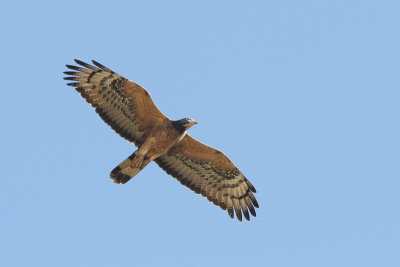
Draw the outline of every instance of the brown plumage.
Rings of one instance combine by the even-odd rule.
[[[95,66],[76,60],[75,62],[83,67],[65,65],[70,69],[75,70],[63,72],[69,76],[63,78],[74,82],[66,84],[76,88],[83,98],[94,107],[99,116],[114,130],[122,137],[135,144],[139,148],[135,152],[111,171],[110,177],[116,183],[123,184],[127,182],[146,166],[149,162],[154,161],[169,174],[196,193],[200,193],[210,201],[228,212],[232,219],[234,216],[234,210],[238,219],[242,222],[242,212],[246,219],[250,220],[249,211],[253,216],[257,216],[254,207],[259,208],[253,193],[257,192],[253,186],[226,156],[222,152],[199,142],[188,135],[185,131],[197,123],[191,119],[187,118],[176,121],[170,120],[159,111],[146,90],[139,85],[117,74],[99,63],[92,61]]]

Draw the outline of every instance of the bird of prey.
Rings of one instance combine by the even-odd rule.
[[[249,212],[256,217],[255,207],[259,206],[253,194],[256,192],[255,188],[223,153],[196,140],[186,133],[188,129],[198,123],[189,118],[174,121],[169,119],[161,113],[152,100],[148,92],[142,87],[95,61],[91,65],[78,60],[74,61],[81,66],[66,65],[71,71],[63,72],[68,76],[63,79],[74,81],[66,84],[74,87],[89,104],[95,108],[96,113],[118,134],[138,147],[136,151],[111,171],[110,177],[116,184],[125,184],[149,163],[153,161],[165,171],[194,192],[205,197],[210,201],[227,212],[233,220],[235,211],[237,219],[242,222],[242,212],[246,219],[250,220]]]

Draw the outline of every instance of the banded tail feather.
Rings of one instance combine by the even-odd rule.
[[[137,151],[135,151],[135,152],[123,161],[111,171],[110,176],[111,179],[117,184],[124,184],[126,183],[144,168],[150,161],[148,160],[140,160],[136,166],[136,162],[132,163],[136,155]]]

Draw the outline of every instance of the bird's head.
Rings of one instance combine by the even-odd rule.
[[[174,125],[175,125],[179,128],[183,130],[187,130],[188,129],[194,125],[198,123],[197,122],[190,118],[185,118],[180,120],[174,121]]]

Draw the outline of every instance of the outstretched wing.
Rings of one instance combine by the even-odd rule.
[[[210,201],[224,210],[228,210],[230,217],[234,217],[234,210],[239,221],[242,221],[242,213],[247,220],[250,220],[249,211],[253,216],[257,216],[254,207],[259,208],[258,204],[253,194],[256,192],[255,188],[225,155],[221,152],[199,142],[188,135],[186,135],[183,139],[166,153],[155,160],[156,163],[169,174],[196,193],[200,193]]]
[[[76,81],[66,85],[75,87],[84,99],[93,106],[101,118],[114,130],[122,137],[128,140],[138,146],[142,144],[153,128],[162,123],[167,119],[157,108],[147,91],[139,85],[121,76],[104,66],[95,61],[92,61],[95,66],[83,62],[78,60],[74,61],[83,67],[66,65],[66,67],[75,71],[65,71],[64,74],[72,76],[63,77],[66,80]]]

